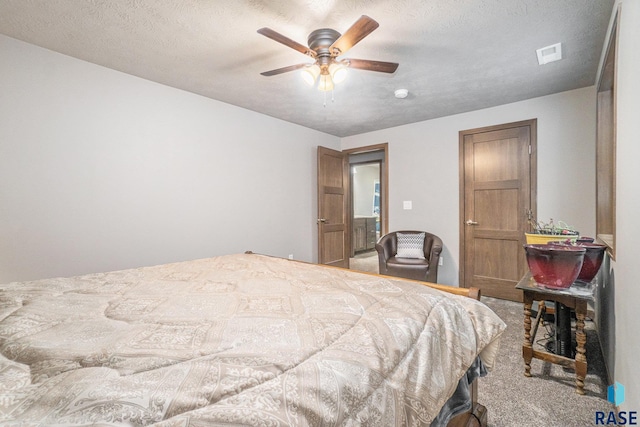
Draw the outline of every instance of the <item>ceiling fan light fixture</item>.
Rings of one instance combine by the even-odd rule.
[[[310,86],[314,86],[318,77],[320,73],[320,69],[317,64],[313,64],[302,69],[301,75],[305,83],[306,83]]]
[[[329,67],[329,72],[331,76],[332,80],[335,84],[339,84],[345,80],[347,76],[347,67],[340,63],[332,63]]]
[[[330,74],[324,74],[320,76],[318,83],[318,90],[323,91],[330,91],[334,89],[334,83],[332,79]]]
[[[391,74],[395,72],[399,64],[387,62],[358,59],[337,59],[345,53],[373,31],[378,28],[379,24],[375,20],[363,14],[353,25],[342,34],[333,29],[327,28],[317,29],[310,34],[307,41],[308,46],[299,43],[267,27],[261,28],[256,32],[316,60],[314,64],[302,63],[276,69],[260,73],[261,75],[269,77],[296,70],[301,70],[304,81],[311,86],[315,86],[321,91],[325,92],[325,106],[326,104],[326,91],[332,91],[332,102],[334,85],[345,80],[348,68],[373,71]]]

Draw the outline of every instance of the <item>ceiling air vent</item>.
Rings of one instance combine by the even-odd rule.
[[[562,59],[561,42],[556,44],[541,48],[536,50],[539,65],[542,65]]]

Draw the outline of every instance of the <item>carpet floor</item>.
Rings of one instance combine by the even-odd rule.
[[[607,390],[608,384],[606,370],[594,324],[589,319],[584,323],[587,336],[586,351],[588,367],[585,382],[585,395],[580,395],[575,392],[575,371],[561,366],[535,359],[531,363],[532,377],[524,377],[524,362],[522,356],[522,347],[524,339],[523,305],[519,303],[482,296],[482,301],[501,317],[508,326],[501,340],[496,366],[488,376],[479,380],[479,402],[488,408],[489,427],[533,427],[546,426],[578,427],[595,425],[597,411],[609,412],[616,409],[607,400]],[[377,253],[373,251],[360,254],[351,259],[351,269],[368,272],[378,273]],[[536,339],[538,349],[543,350],[545,329],[541,323]]]
[[[357,254],[352,258],[350,258],[350,269],[365,272],[375,273],[377,274],[379,273],[377,252],[374,250]]]

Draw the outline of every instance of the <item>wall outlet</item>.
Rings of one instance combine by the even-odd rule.
[[[443,266],[443,258],[441,255],[439,258],[438,264],[439,266]]]
[[[412,208],[412,201],[403,201],[403,209],[406,210],[411,210]]]
[[[293,254],[289,254],[288,257],[288,259],[292,260],[294,259],[294,255]]]

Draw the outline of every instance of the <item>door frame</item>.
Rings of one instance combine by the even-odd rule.
[[[343,150],[347,155],[360,154],[375,151],[383,151],[384,155],[384,161],[380,169],[381,180],[380,183],[381,199],[381,236],[387,233],[389,224],[388,219],[389,215],[389,187],[388,183],[389,157],[388,143],[383,143]],[[353,210],[352,201],[350,196],[349,203],[349,212],[352,217]],[[352,243],[350,238],[349,248],[350,254],[352,251]],[[350,192],[352,191],[350,179]]]
[[[529,126],[530,130],[530,154],[529,158],[530,164],[530,207],[532,218],[537,218],[537,119],[531,119],[520,121],[466,130],[459,131],[459,239],[459,266],[459,286],[466,287],[465,272],[465,239],[466,228],[464,214],[465,216],[465,191],[464,166],[465,162],[464,153],[464,142],[465,136],[475,134],[500,130],[524,126]],[[531,231],[531,226],[529,223],[527,231]]]

